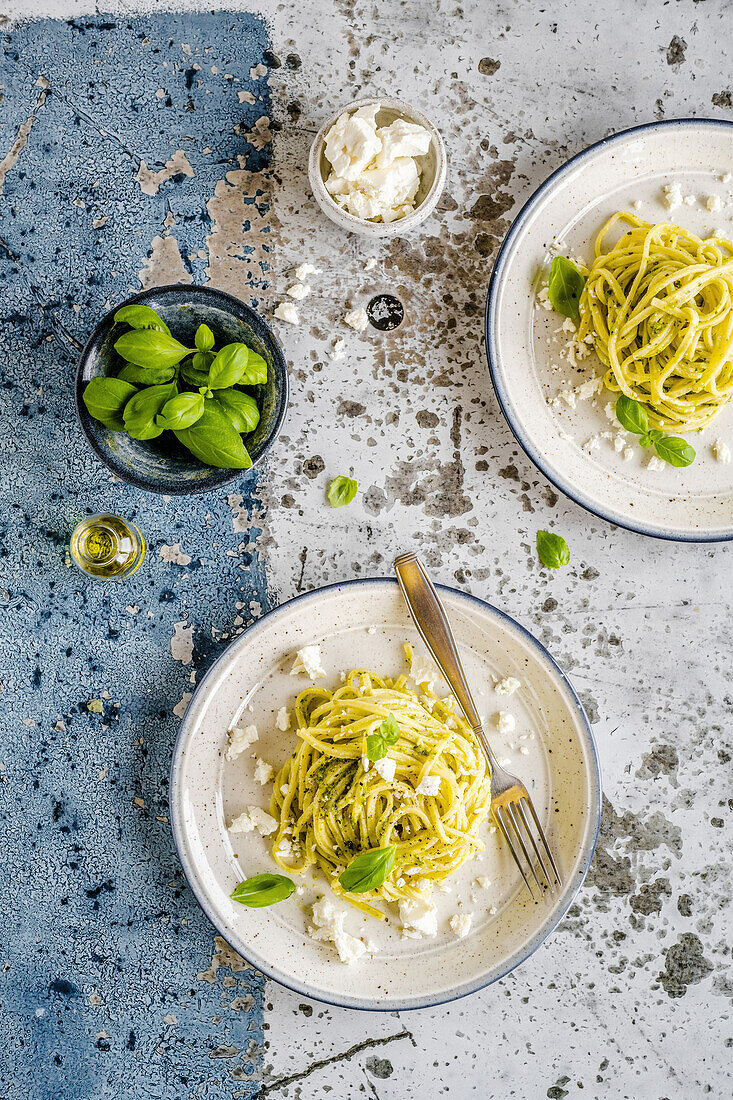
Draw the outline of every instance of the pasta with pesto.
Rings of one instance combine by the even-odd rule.
[[[733,242],[718,236],[704,240],[679,226],[663,223],[653,225],[628,212],[618,212],[608,219],[595,240],[595,256],[579,302],[580,322],[578,338],[582,343],[589,335],[606,370],[603,383],[611,390],[641,402],[647,410],[650,427],[685,431],[702,429],[733,396]],[[629,226],[614,246],[606,248],[608,233],[619,223]]]
[[[442,701],[424,687],[417,693],[407,688],[405,675],[393,680],[357,669],[347,675],[344,685],[333,691],[313,686],[298,694],[294,710],[297,726],[298,746],[276,775],[269,813],[279,822],[273,845],[274,860],[286,871],[304,871],[310,867],[321,868],[335,893],[371,915],[385,918],[375,902],[416,898],[485,848],[479,833],[490,811],[490,777],[487,762],[468,725],[451,709],[451,701]],[[360,852],[389,846],[395,846],[394,867],[379,889],[357,894],[345,892],[337,878]],[[367,741],[392,715],[400,730],[384,759],[390,761],[387,768],[367,759]],[[421,784],[436,794],[420,793]]]

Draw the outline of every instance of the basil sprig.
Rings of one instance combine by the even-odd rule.
[[[295,883],[288,877],[283,875],[270,873],[261,873],[238,884],[230,896],[234,900],[246,906],[256,908],[270,906],[286,899],[295,891]]]
[[[204,463],[226,469],[247,469],[253,464],[241,436],[253,432],[261,419],[257,397],[236,386],[261,386],[268,380],[267,360],[241,342],[233,342],[215,350],[216,335],[206,323],[199,324],[194,337],[195,348],[188,348],[173,336],[164,320],[149,306],[134,304],[117,309],[114,322],[130,326],[115,342],[114,347],[124,363],[117,376],[91,379],[82,396],[90,415],[114,431],[124,431],[137,440],[153,439],[171,430],[182,444]]]
[[[548,568],[556,569],[568,564],[570,560],[570,553],[568,545],[565,539],[556,533],[539,530],[536,537],[536,546],[538,555],[543,565]]]
[[[332,507],[336,508],[348,505],[354,498],[358,490],[358,485],[357,481],[344,475],[339,475],[331,481],[327,493],[328,500]]]
[[[583,289],[587,280],[573,263],[564,257],[558,256],[553,259],[549,274],[548,295],[552,307],[563,315],[577,321],[579,317],[579,304]]]
[[[402,732],[394,716],[391,712],[387,719],[383,721],[376,732],[367,736],[366,745],[368,759],[373,762],[382,759],[387,755],[388,747],[396,744]]]
[[[385,848],[373,849],[363,852],[354,859],[339,877],[339,881],[344,890],[351,893],[363,893],[378,889],[384,882],[391,872],[394,866],[396,847],[391,845]]]
[[[694,448],[681,437],[667,436],[658,429],[649,429],[648,413],[642,404],[623,394],[617,400],[615,409],[617,419],[623,428],[639,436],[639,444],[646,449],[653,447],[660,458],[674,467],[686,467],[694,461],[696,454]]]

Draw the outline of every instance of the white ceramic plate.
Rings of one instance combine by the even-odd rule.
[[[596,233],[611,214],[640,202],[635,212],[650,222],[672,221],[705,237],[715,230],[733,238],[733,182],[722,179],[732,171],[733,123],[708,119],[659,122],[620,133],[587,149],[550,176],[523,208],[507,235],[494,267],[487,303],[487,351],[496,395],[518,442],[551,482],[575,501],[600,517],[644,534],[690,542],[733,539],[733,465],[715,461],[711,444],[721,438],[733,449],[733,404],[722,411],[708,430],[686,436],[698,452],[695,462],[684,470],[666,465],[659,472],[646,468],[651,454],[632,443],[634,454],[628,461],[604,438],[596,450],[587,445],[594,436],[619,429],[607,419],[603,407],[615,398],[605,389],[594,402],[580,401],[573,410],[562,400],[553,403],[562,388],[575,386],[603,369],[594,354],[575,370],[559,355],[568,336],[560,332],[563,319],[541,307],[536,296],[555,251],[591,261]],[[664,185],[678,183],[684,196],[695,200],[670,211],[662,203]],[[706,208],[709,196],[719,196],[723,209],[715,214]]]
[[[488,604],[450,589],[441,590],[479,706],[488,718],[501,708],[513,712],[518,723],[512,737],[493,736],[501,755],[528,783],[566,884],[554,901],[533,905],[496,833],[486,825],[487,852],[458,871],[451,894],[436,894],[442,928],[435,939],[403,939],[397,915],[386,925],[347,906],[346,930],[376,944],[375,952],[350,965],[342,964],[332,948],[307,936],[309,906],[326,884],[322,879],[307,886],[304,893],[270,908],[248,909],[229,899],[236,882],[265,870],[277,871],[268,841],[255,834],[228,834],[227,823],[250,804],[268,807],[271,786],[261,787],[253,778],[254,759],[249,750],[233,762],[225,761],[226,732],[232,725],[257,724],[260,737],[252,751],[278,768],[295,748],[296,736],[276,730],[275,713],[309,683],[306,677],[289,675],[295,651],[307,643],[320,642],[328,678],[320,684],[338,686],[342,669],[365,667],[393,676],[407,670],[402,648],[406,639],[423,652],[395,581],[379,579],[338,584],[297,598],[268,614],[232,643],[197,688],[177,736],[171,775],[171,816],[174,835],[185,874],[204,911],[226,940],[255,966],[287,987],[328,1002],[363,1009],[413,1008],[440,1003],[474,991],[507,973],[530,955],[563,917],[587,870],[595,844],[600,816],[600,781],[596,751],[585,714],[570,684],[540,644],[518,624]],[[448,919],[455,912],[473,912],[474,921],[471,933],[460,941],[448,930]],[[523,687],[511,698],[495,694],[492,679],[510,675],[519,678]],[[491,889],[474,888],[479,874],[491,878]]]

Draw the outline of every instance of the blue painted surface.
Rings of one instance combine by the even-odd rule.
[[[248,535],[235,534],[225,494],[166,501],[112,480],[82,440],[73,409],[74,341],[82,343],[110,299],[113,303],[138,288],[137,271],[170,209],[182,255],[197,253],[209,232],[206,200],[238,154],[249,154],[249,168],[263,168],[269,151],[255,152],[232,129],[267,113],[266,86],[248,75],[267,47],[266,27],[252,15],[176,15],[168,13],[144,18],[46,21],[23,26],[4,37],[1,158],[37,102],[39,73],[52,85],[0,199],[0,413],[3,425],[0,530],[0,673],[5,732],[0,746],[3,944],[0,1092],[1,1097],[252,1097],[262,1036],[262,981],[254,972],[219,971],[214,985],[195,977],[210,966],[214,934],[183,880],[166,819],[169,759],[178,721],[171,711],[189,686],[189,670],[205,670],[227,642],[212,640],[211,626],[231,630],[238,601],[267,603],[266,580],[257,558],[237,548]],[[110,509],[135,520],[150,542],[142,570],[121,585],[89,582],[67,563],[68,535],[83,514]],[[135,180],[139,156],[158,169],[177,147],[185,149],[196,176],[169,180],[155,197],[144,196]],[[186,667],[172,658],[169,643],[176,621],[194,624],[194,663]],[[187,567],[162,562],[156,548],[179,541],[193,560]],[[239,104],[227,72],[262,97],[254,106]],[[235,487],[251,511],[256,501],[256,476]],[[205,259],[188,260],[195,281],[203,281]],[[88,712],[87,702],[106,693],[103,715]],[[91,220],[105,215],[110,221],[95,231]],[[243,1009],[229,1007],[235,997],[245,997]]]

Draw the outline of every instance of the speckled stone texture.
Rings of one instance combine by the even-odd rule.
[[[3,749],[4,869],[6,968],[0,985],[7,1021],[0,1095],[300,1098],[575,1097],[681,1100],[731,1096],[730,814],[731,548],[659,543],[613,528],[557,495],[518,449],[495,404],[483,358],[482,311],[492,257],[513,216],[538,183],[571,154],[614,130],[666,116],[731,116],[730,7],[722,0],[568,5],[322,0],[298,7],[268,1],[259,7],[268,25],[246,13],[92,17],[73,4],[73,22],[29,24],[6,33],[0,141],[4,425],[2,674],[7,725]],[[180,701],[192,670],[205,670],[231,634],[268,604],[343,577],[385,574],[397,550],[417,548],[437,579],[491,600],[533,630],[571,676],[588,709],[601,754],[607,800],[599,846],[587,884],[558,932],[520,970],[467,1001],[421,1013],[371,1015],[330,1009],[261,980],[218,944],[182,880],[165,819],[167,770]],[[141,284],[205,278],[271,312],[305,259],[319,267],[297,328],[278,326],[291,366],[292,400],[288,421],[270,465],[231,496],[167,503],[113,483],[81,445],[71,405],[74,350],[103,308]],[[439,209],[416,236],[379,245],[340,233],[320,214],[307,190],[306,157],[313,132],[338,105],[372,92],[403,96],[425,109],[444,134],[451,167]],[[84,511],[105,508],[134,517],[152,542],[147,566],[120,589],[87,584],[64,564],[68,532]],[[403,300],[407,320],[394,332],[356,334],[340,323],[345,312],[386,290]],[[553,523],[571,546],[571,566],[551,576],[536,567],[534,534]],[[355,503],[334,513],[325,503],[326,482],[336,473],[352,473],[362,489]],[[346,339],[342,358],[328,355],[336,336]],[[103,699],[104,715],[87,710],[92,698]]]

